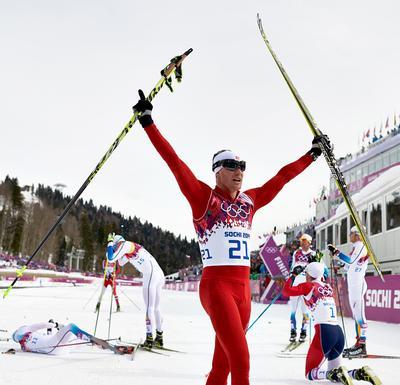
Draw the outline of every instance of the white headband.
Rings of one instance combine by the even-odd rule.
[[[310,244],[312,241],[312,237],[308,234],[304,233],[306,234],[303,234],[300,238],[300,240],[304,239],[308,241]]]
[[[353,233],[360,236],[361,234],[361,233],[357,226],[354,226],[350,229],[350,233]],[[366,232],[366,228],[364,225],[362,226],[365,232]]]

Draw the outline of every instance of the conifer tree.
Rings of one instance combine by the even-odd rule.
[[[92,231],[87,212],[86,211],[81,214],[80,220],[80,233],[82,241],[81,248],[85,250],[85,256],[83,262],[83,270],[86,271],[91,270],[92,266],[93,259],[94,253],[93,240]]]

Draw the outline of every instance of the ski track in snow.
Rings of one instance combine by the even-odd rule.
[[[18,345],[13,342],[0,342],[0,350],[4,351],[12,347],[18,349],[15,355],[0,355],[0,385],[108,385],[112,383],[120,385],[201,385],[206,383],[205,375],[210,369],[214,339],[214,333],[208,318],[202,308],[197,293],[193,293],[164,290],[162,294],[162,308],[164,319],[165,347],[182,350],[187,354],[165,352],[169,356],[162,356],[139,350],[133,361],[127,356],[117,356],[108,351],[89,346],[80,346],[65,355],[53,356],[21,352]],[[75,323],[92,334],[96,317],[94,310],[99,293],[95,294],[84,310],[85,304],[95,291],[101,291],[98,284],[84,286],[73,286],[34,288],[20,290],[14,289],[0,305],[0,329],[7,329],[9,333],[0,333],[3,338],[21,325],[54,319],[60,323]],[[289,306],[274,304],[249,332],[248,336],[251,358],[250,385],[297,385],[310,383],[304,377],[304,358],[280,358],[275,355],[288,343],[289,329]],[[140,311],[120,292],[122,312],[112,314],[111,337],[120,337],[127,341],[138,341],[145,336],[144,310]],[[389,324],[370,321],[368,331],[368,352],[375,354],[399,355],[400,325]],[[399,384],[397,373],[398,360],[357,360],[343,362],[349,369],[367,365],[371,366],[381,378],[384,385]],[[109,288],[104,295],[96,336],[107,339],[110,292]],[[140,287],[123,287],[123,291],[143,309],[142,291]],[[349,345],[353,344],[354,336],[353,320],[345,319]],[[253,303],[251,321],[267,306]],[[295,352],[306,352],[307,343]],[[366,384],[361,381],[354,384]]]

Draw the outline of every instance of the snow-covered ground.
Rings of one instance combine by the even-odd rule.
[[[179,292],[164,290],[162,306],[164,317],[165,346],[186,352],[185,354],[171,353],[166,357],[139,350],[134,361],[129,360],[127,356],[117,356],[108,351],[89,346],[79,346],[69,354],[61,356],[50,356],[21,352],[15,342],[0,342],[0,351],[13,347],[18,349],[16,355],[0,355],[0,385],[133,385],[205,385],[205,375],[210,368],[214,336],[211,325],[200,304],[197,293]],[[6,300],[0,301],[0,329],[7,329],[10,333],[0,333],[4,338],[20,325],[48,320],[52,318],[60,323],[74,322],[83,329],[93,333],[95,321],[94,309],[100,289],[99,285],[75,286],[62,285],[49,288],[14,289]],[[288,309],[287,305],[273,305],[247,335],[251,356],[251,385],[293,385],[309,383],[304,378],[304,358],[280,358],[275,355],[287,342],[289,330]],[[140,287],[123,287],[119,294],[123,312],[112,314],[111,335],[129,341],[137,341],[144,336],[144,308]],[[368,351],[375,354],[399,354],[400,338],[400,325],[369,322]],[[346,367],[352,368],[367,364],[375,369],[385,385],[400,384],[397,370],[400,360],[345,360]],[[103,299],[97,336],[107,338],[110,293],[109,288]],[[349,341],[353,342],[353,322],[347,318],[346,325]],[[252,320],[263,310],[265,305],[252,304]],[[140,307],[140,311],[128,300],[127,296]]]

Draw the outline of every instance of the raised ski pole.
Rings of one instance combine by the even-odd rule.
[[[3,292],[3,298],[7,297],[12,288],[18,280],[23,274],[28,265],[46,242],[47,240],[80,196],[96,175],[101,168],[111,155],[125,136],[129,132],[139,116],[139,112],[134,112],[134,114],[102,158],[71,200],[67,205],[64,210],[59,216],[54,224],[48,231],[27,261],[26,264],[16,271],[16,276],[8,288]],[[172,74],[174,74],[177,81],[180,82],[182,78],[182,61],[194,50],[191,48],[182,54],[182,55],[174,57],[166,67],[161,72],[162,77],[151,91],[147,97],[147,101],[152,101],[165,84],[172,92]]]
[[[246,334],[253,326],[262,316],[281,296],[282,295],[282,291],[280,291],[271,301],[268,305],[260,314],[252,323],[246,330]]]
[[[351,216],[361,235],[362,240],[368,251],[369,257],[377,273],[384,283],[383,275],[380,268],[379,261],[374,252],[371,244],[362,224],[352,199],[348,191],[346,182],[342,173],[338,166],[331,146],[328,140],[323,137],[319,145],[334,178],[337,186],[347,206]],[[260,32],[267,47],[274,60],[286,82],[289,88],[304,116],[314,136],[320,136],[323,134],[315,122],[311,114],[288,75],[280,61],[273,50],[271,45],[263,29],[262,22],[258,13],[257,15],[257,21]]]

